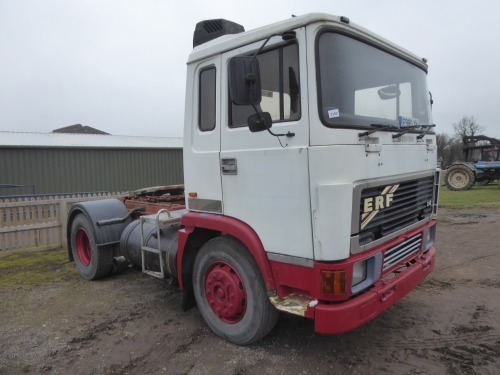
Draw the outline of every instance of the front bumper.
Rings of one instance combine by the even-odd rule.
[[[342,303],[334,304],[318,303],[314,308],[314,332],[322,334],[340,334],[354,329],[368,322],[390,307],[405,296],[424,280],[434,268],[436,251],[433,246],[429,251],[417,258],[415,263],[410,266],[390,280],[377,282],[370,290],[360,295]]]

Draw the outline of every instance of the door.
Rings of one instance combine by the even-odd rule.
[[[248,224],[256,231],[268,253],[276,254],[280,260],[288,261],[279,255],[294,257],[312,259],[313,253],[309,191],[308,152],[309,135],[307,106],[305,102],[306,80],[305,34],[303,29],[298,29],[296,41],[285,42],[279,37],[273,37],[258,57],[262,84],[262,99],[259,109],[270,113],[273,120],[272,131],[277,134],[294,133],[291,137],[283,136],[275,137],[266,131],[251,133],[247,125],[247,117],[256,111],[250,106],[236,106],[231,101],[227,86],[222,90],[221,165],[224,214],[237,218]],[[249,46],[223,54],[222,60],[227,67],[231,57],[245,55],[252,55],[262,45],[263,40]],[[228,72],[225,68],[222,73],[223,82],[227,82]]]

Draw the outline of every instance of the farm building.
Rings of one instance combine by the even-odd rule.
[[[92,134],[42,133],[0,132],[0,196],[36,194],[59,194],[89,192],[124,192],[150,186],[157,186],[183,183],[182,138],[120,136]]]

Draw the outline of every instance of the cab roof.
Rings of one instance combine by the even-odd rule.
[[[311,13],[305,15],[294,17],[278,22],[241,33],[233,34],[227,34],[200,45],[194,48],[188,58],[188,64],[250,44],[256,42],[266,39],[270,34],[280,34],[286,31],[300,28],[315,23],[322,23],[333,26],[341,30],[349,31],[362,38],[382,47],[386,48],[404,56],[408,59],[419,65],[426,70],[427,65],[425,60],[378,35],[364,28],[349,21],[347,17],[336,16],[324,13]]]

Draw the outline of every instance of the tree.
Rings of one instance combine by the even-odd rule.
[[[478,123],[474,116],[466,116],[465,114],[459,122],[453,124],[455,138],[461,142],[464,136],[473,136],[477,135],[486,129]]]
[[[441,163],[441,166],[446,166],[450,164],[449,145],[450,141],[450,137],[445,133],[437,133],[436,135],[436,139],[437,149],[438,159]]]
[[[436,136],[437,151],[438,155],[438,159],[441,163],[441,167],[445,168],[449,166],[454,162],[463,160],[462,141],[463,140],[452,137],[445,133],[437,133]]]

